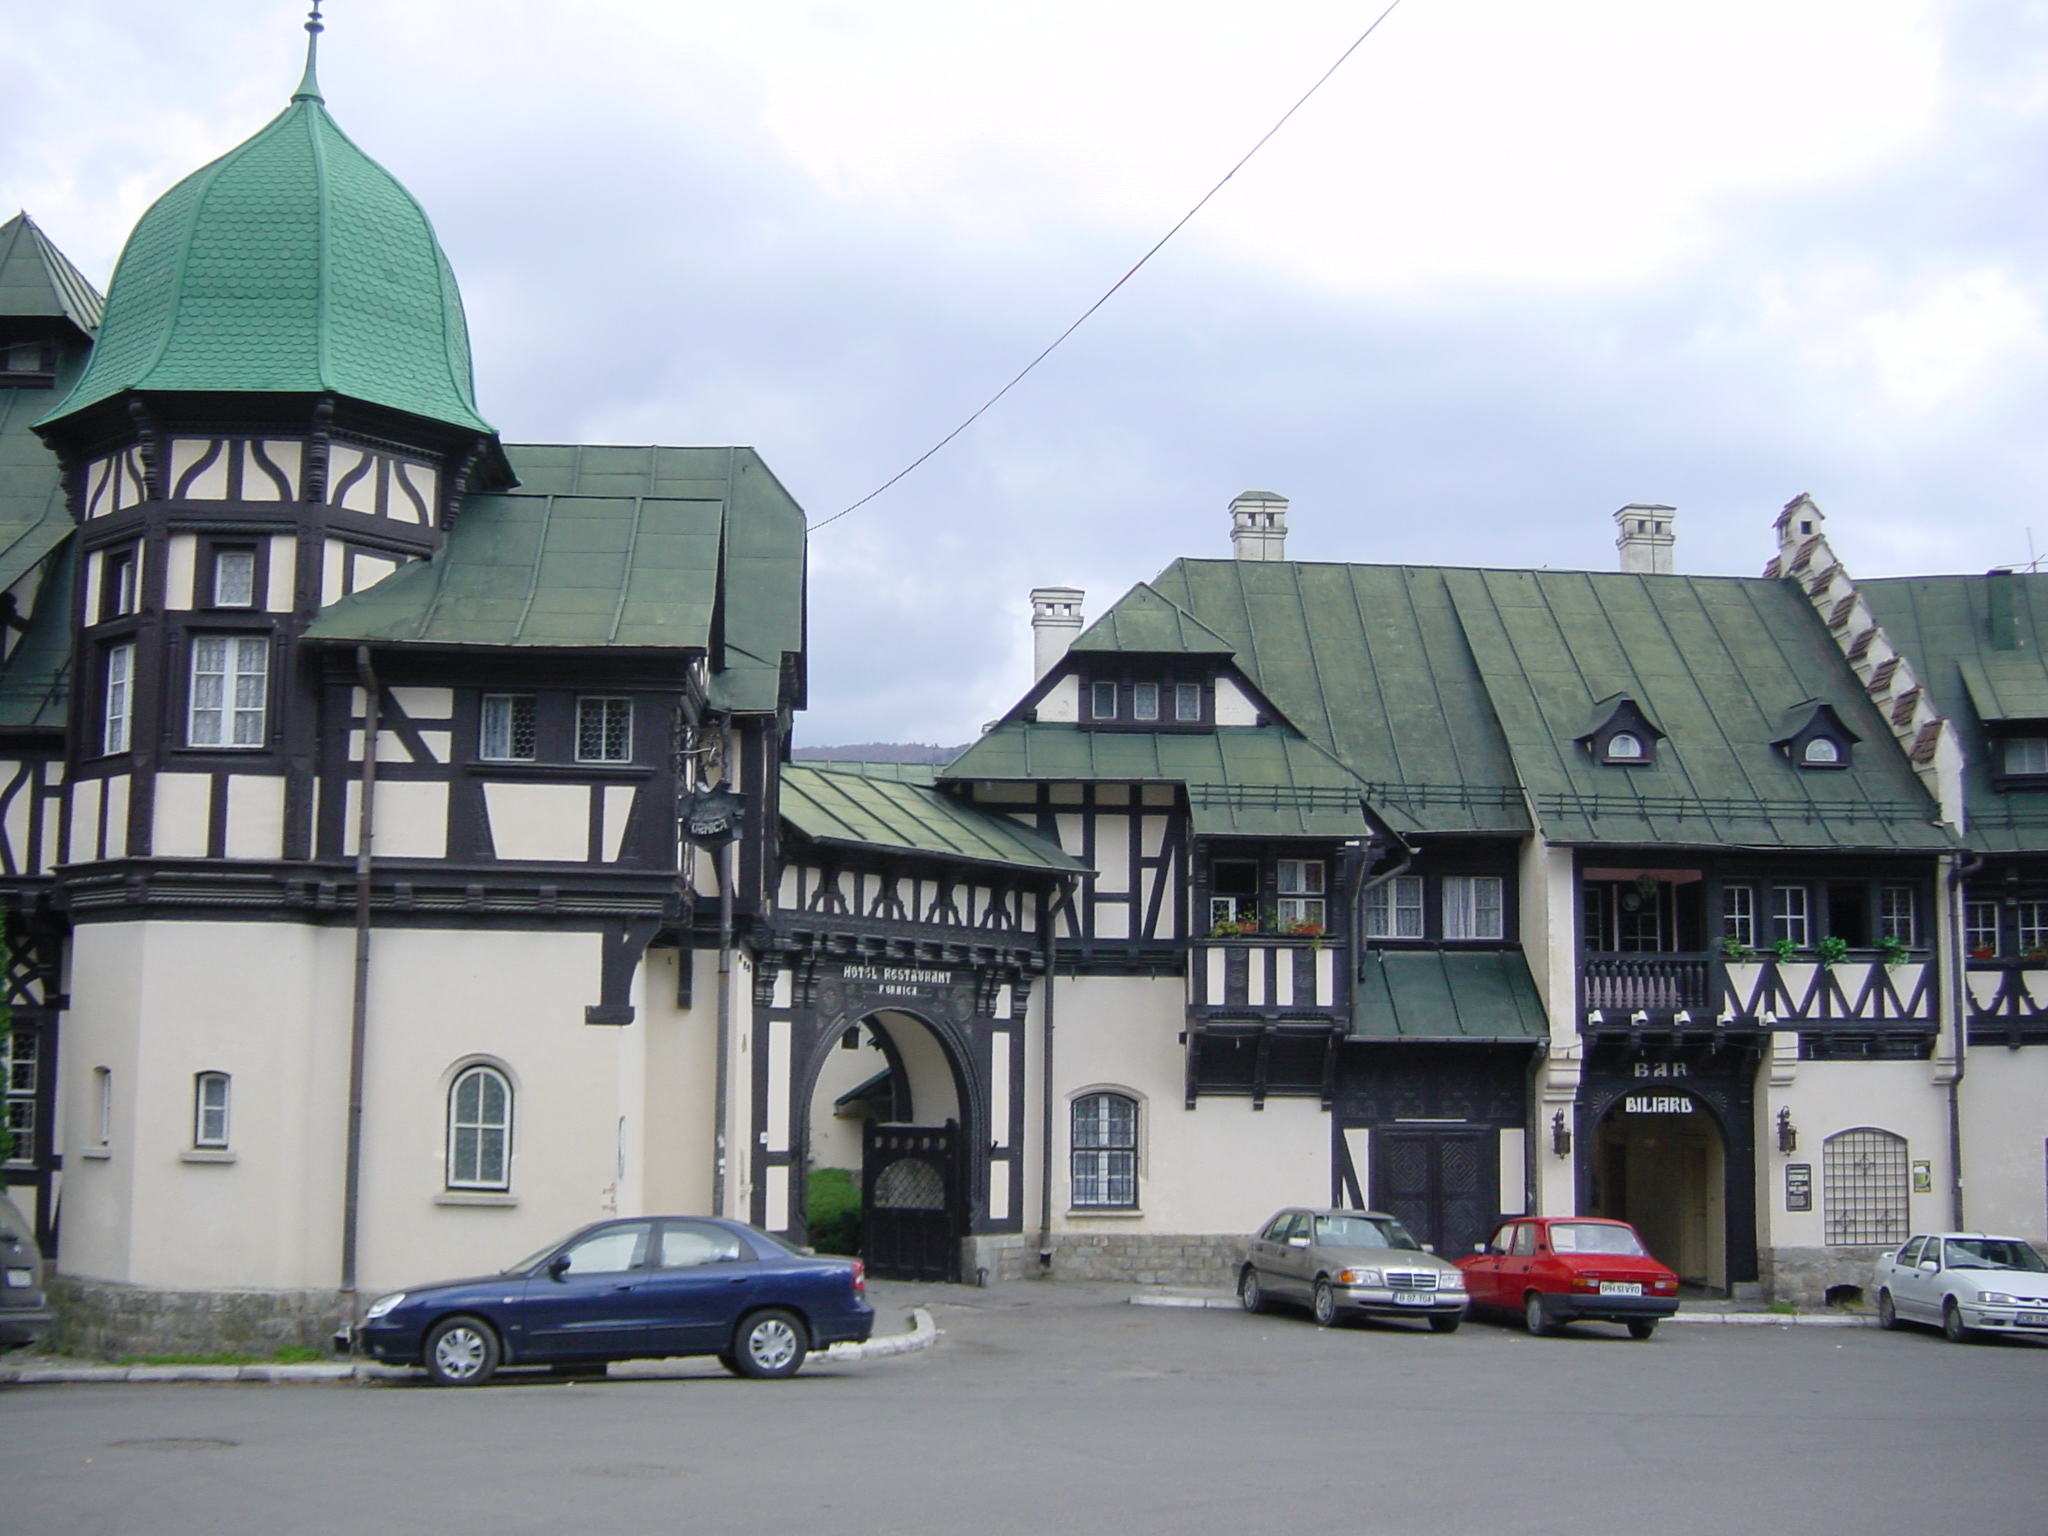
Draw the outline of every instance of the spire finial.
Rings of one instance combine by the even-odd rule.
[[[309,36],[306,65],[302,81],[292,97],[293,101],[308,100],[318,102],[324,101],[318,85],[316,70],[318,39],[324,28],[320,8],[323,0],[314,0],[305,28]]]

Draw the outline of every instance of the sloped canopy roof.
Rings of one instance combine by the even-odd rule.
[[[1352,1037],[1371,1039],[1488,1040],[1537,1040],[1548,1035],[1548,1021],[1522,951],[1379,950],[1368,951],[1353,1002]]]
[[[116,265],[97,346],[86,375],[41,424],[48,426],[128,390],[336,394],[467,430],[492,432],[476,410],[466,318],[453,274],[424,211],[401,184],[346,137],[327,112],[309,66],[306,80],[283,113],[243,144],[177,183],[142,216]]]
[[[1086,868],[1054,843],[1007,816],[986,813],[935,788],[892,777],[867,777],[861,764],[790,764],[782,768],[781,811],[784,819],[813,841],[896,853],[923,854],[954,861],[1058,874],[1081,874]]]
[[[67,724],[72,662],[72,599],[77,545],[72,540],[51,554],[24,632],[0,671],[0,729],[62,730]]]
[[[101,323],[103,298],[68,259],[47,238],[24,211],[0,226],[0,316],[56,318],[71,322],[81,340],[88,339]]]
[[[1157,654],[1230,655],[1234,648],[1213,630],[1165,598],[1149,584],[1138,583],[1112,609],[1074,641],[1069,649],[1074,652],[1112,652]]]

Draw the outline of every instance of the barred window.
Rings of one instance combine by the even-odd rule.
[[[1915,895],[1911,885],[1884,885],[1879,890],[1879,933],[1882,938],[1894,939],[1908,946],[1918,944]]]
[[[1969,901],[1965,907],[1965,936],[1966,948],[1971,958],[1995,958],[1999,950],[1999,905],[1992,901]]]
[[[506,1189],[509,1185],[509,1155],[512,1126],[512,1091],[505,1077],[490,1066],[472,1066],[458,1075],[449,1093],[447,1186],[456,1189]]]
[[[536,756],[536,701],[532,696],[486,695],[482,700],[479,756],[487,760],[532,761]]]
[[[632,757],[631,700],[627,698],[585,697],[578,700],[577,760],[589,762],[630,762]]]
[[[1137,1103],[1123,1094],[1105,1092],[1087,1095],[1075,1101],[1072,1108],[1072,1205],[1077,1208],[1113,1208],[1134,1209],[1137,1205]]]
[[[188,745],[253,749],[264,745],[266,723],[268,638],[260,635],[247,636],[201,635],[192,640]]]
[[[10,1163],[29,1164],[36,1160],[36,1104],[39,1081],[36,1034],[25,1028],[17,1027],[0,1036],[0,1089],[4,1089],[5,1117],[13,1138],[5,1159]]]
[[[1442,882],[1444,939],[1499,939],[1503,937],[1502,880],[1496,876],[1446,876]]]
[[[197,1148],[224,1149],[229,1146],[229,1105],[230,1079],[228,1074],[217,1072],[201,1072],[195,1078],[193,1145]]]
[[[1861,1127],[1829,1137],[1823,1145],[1823,1185],[1825,1242],[1830,1245],[1869,1245],[1896,1246],[1909,1236],[1909,1186],[1908,1145],[1905,1139],[1882,1130]]]
[[[128,752],[130,748],[133,677],[135,645],[128,643],[111,647],[106,654],[104,705],[103,750],[108,755]]]
[[[1723,937],[1741,949],[1753,949],[1757,943],[1756,910],[1756,891],[1754,886],[1747,884],[1729,884],[1723,886]]]
[[[1368,891],[1366,906],[1366,929],[1368,938],[1417,939],[1424,937],[1423,906],[1423,878],[1418,876],[1399,876]]]

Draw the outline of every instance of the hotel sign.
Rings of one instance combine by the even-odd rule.
[[[926,990],[946,987],[953,984],[955,977],[951,970],[857,964],[843,966],[843,979],[850,983],[865,983],[892,994],[914,996],[925,995]]]

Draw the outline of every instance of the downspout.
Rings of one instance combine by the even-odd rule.
[[[371,882],[373,863],[374,805],[380,717],[380,690],[367,645],[356,648],[356,672],[365,697],[365,723],[355,871],[355,929],[340,1287],[348,1326],[353,1328],[357,1315],[357,1267],[363,1106],[371,951]]]
[[[1401,850],[1401,857],[1395,865],[1381,873],[1370,878],[1360,885],[1352,901],[1351,922],[1354,952],[1357,956],[1356,979],[1364,980],[1368,941],[1364,928],[1367,903],[1366,899],[1369,894],[1407,871],[1415,859],[1415,849],[1397,839],[1397,843]]]
[[[1056,979],[1056,942],[1053,901],[1048,893],[1040,898],[1040,932],[1045,968],[1045,981],[1042,1011],[1041,1084],[1041,1205],[1038,1249],[1041,1278],[1051,1277],[1053,1255],[1051,1239],[1052,1216],[1054,1112],[1054,1042]]]
[[[1954,1030],[1954,1069],[1947,1090],[1949,1152],[1951,1171],[1951,1230],[1966,1231],[1963,1162],[1962,1110],[1960,1092],[1966,1070],[1968,1037],[1967,1011],[1969,998],[1966,973],[1967,961],[1964,882],[1984,867],[1983,856],[1953,856],[1948,872],[1950,902],[1948,938],[1952,956],[1946,987]]]
[[[715,859],[719,892],[719,943],[715,1078],[715,1152],[712,1211],[719,1216],[727,1215],[728,1132],[731,1006],[730,991],[733,939],[733,854],[737,838],[721,843]],[[729,716],[725,725],[721,765],[731,762],[732,736]]]

